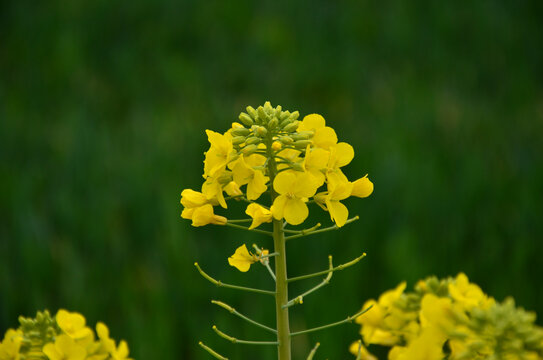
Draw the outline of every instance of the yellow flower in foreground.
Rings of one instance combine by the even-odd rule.
[[[331,146],[337,143],[338,140],[335,131],[330,127],[325,126],[325,119],[321,115],[317,114],[312,114],[305,116],[303,120],[298,127],[297,132],[306,131],[313,131],[314,135],[312,139],[314,146],[320,148],[327,149]]]
[[[315,148],[311,150],[309,144],[306,149],[305,156],[303,162],[303,166],[304,170],[312,175],[316,178],[317,183],[321,186],[325,181],[325,173],[330,153],[326,150],[319,148]]]
[[[271,211],[255,203],[252,203],[247,206],[246,213],[248,215],[253,219],[252,223],[249,229],[253,229],[257,227],[263,223],[267,223],[272,221],[272,215]]]
[[[205,153],[204,168],[204,178],[211,176],[215,176],[226,168],[226,165],[232,160],[235,155],[233,151],[232,138],[229,132],[223,135],[219,133],[209,130],[205,130],[211,145],[209,150]]]
[[[271,208],[272,215],[275,219],[279,220],[284,218],[290,225],[297,225],[302,223],[308,216],[308,209],[305,203],[309,197],[314,195],[319,185],[311,174],[289,171],[285,171],[278,174],[275,179],[273,185],[274,189],[279,195],[275,200]]]
[[[20,356],[19,354],[19,350],[21,346],[22,338],[22,332],[17,330],[9,329],[5,334],[4,338],[2,342],[0,342],[0,360],[19,360]]]
[[[261,170],[256,170],[246,162],[244,157],[241,157],[236,163],[232,170],[233,174],[234,181],[240,186],[247,184],[247,200],[255,200],[259,198],[261,194],[267,190],[267,186],[266,184],[269,179]]]
[[[85,326],[86,322],[85,318],[80,314],[76,312],[69,312],[61,308],[56,315],[56,320],[60,328],[68,335],[75,340],[79,340],[93,335],[92,330]]]
[[[389,352],[389,360],[442,360],[444,356],[442,350],[445,340],[429,329],[428,331],[424,331],[421,335],[414,340],[405,347],[396,346]]]
[[[327,211],[330,213],[331,220],[335,222],[338,227],[342,227],[348,218],[348,208],[339,201],[347,198],[351,195],[353,184],[347,181],[347,182],[336,183],[330,182],[328,184],[328,192],[322,196],[315,196],[315,200],[321,205],[319,202],[323,202]]]
[[[464,309],[469,311],[475,307],[488,307],[493,303],[488,301],[488,297],[483,292],[478,285],[469,282],[468,277],[463,273],[459,273],[453,282],[449,284],[449,292],[452,298],[464,308]]]
[[[226,224],[227,220],[225,217],[214,214],[213,207],[211,204],[206,204],[200,207],[188,209],[184,209],[181,215],[184,219],[192,219],[192,226],[198,227],[210,224],[222,225]]]
[[[80,345],[76,343],[74,339],[69,336],[65,334],[63,334],[56,337],[55,343],[50,343],[46,344],[43,348],[43,353],[47,355],[50,360],[83,360],[87,356],[85,349]]]
[[[237,248],[235,252],[232,256],[228,258],[228,261],[231,266],[236,267],[239,271],[243,272],[247,272],[252,264],[260,260],[256,256],[251,254],[247,249],[245,243],[243,245]]]

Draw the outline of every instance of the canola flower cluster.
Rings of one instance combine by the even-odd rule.
[[[388,356],[388,360],[483,360],[543,360],[543,328],[535,326],[535,314],[516,307],[513,299],[506,299],[503,303],[499,303],[484,293],[476,284],[470,283],[466,275],[460,272],[457,277],[440,280],[434,277],[419,281],[416,285],[414,291],[409,293],[404,292],[406,287],[405,282],[382,294],[378,300],[368,300],[363,307],[373,306],[368,312],[356,320],[361,326],[360,334],[366,347],[373,344],[391,347]],[[351,353],[358,355],[358,359],[377,360],[359,341],[351,345]]]
[[[108,327],[99,321],[96,326],[97,339],[92,329],[86,326],[86,320],[81,314],[60,309],[53,319],[48,311],[38,312],[35,319],[19,317],[20,327],[17,329],[8,329],[0,345],[0,360],[126,360],[130,360],[127,343],[123,340],[117,346],[114,340],[110,338]]]
[[[205,179],[200,191],[186,189],[181,192],[181,203],[184,207],[181,217],[192,220],[192,226],[203,226],[209,224],[225,225],[228,221],[226,217],[214,213],[217,206],[227,209],[227,199],[243,200],[249,203],[245,212],[252,220],[250,230],[273,220],[283,220],[292,225],[298,225],[304,222],[308,216],[307,201],[313,201],[330,214],[331,219],[340,228],[348,220],[348,208],[340,202],[351,196],[365,198],[373,192],[373,183],[366,176],[350,182],[341,169],[352,161],[354,154],[352,146],[344,142],[340,142],[333,128],[327,126],[324,118],[317,114],[306,115],[300,122],[298,112],[283,111],[280,105],[274,108],[268,102],[256,109],[250,106],[239,117],[239,122],[232,123],[232,127],[223,134],[206,129],[210,147],[205,154],[203,179]],[[271,200],[261,200],[261,195],[269,190],[272,195]]]

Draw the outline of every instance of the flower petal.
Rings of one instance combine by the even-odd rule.
[[[297,225],[302,223],[308,216],[308,209],[306,204],[300,199],[288,199],[285,206],[284,211],[284,217],[287,222],[292,225]]]

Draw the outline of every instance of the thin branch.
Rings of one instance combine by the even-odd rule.
[[[257,252],[260,257],[261,261],[260,261],[267,269],[274,281],[276,281],[276,277],[275,274],[271,268],[269,264],[269,258],[272,257],[279,255],[279,253],[275,252],[270,254],[264,255],[262,255],[262,249],[261,249],[255,244],[253,244],[253,247]]]
[[[318,222],[316,225],[310,228],[301,230],[292,230],[284,229],[285,234],[286,233],[295,234],[299,234],[303,236],[307,235],[312,232],[313,232],[321,226],[320,222],[319,224]]]
[[[322,280],[323,281],[314,287],[295,298],[291,300],[286,304],[281,307],[283,308],[287,308],[294,305],[303,303],[303,298],[308,295],[326,285],[329,283],[332,277],[334,271],[330,271],[326,277],[326,278]],[[329,255],[329,270],[333,269],[332,257],[333,256]]]
[[[224,225],[236,228],[259,233],[264,234],[269,236],[273,236],[273,233],[268,231],[257,229],[250,229],[247,227],[231,223],[228,220]]]
[[[253,220],[251,219],[228,219],[227,221],[230,223],[241,223],[250,222]]]
[[[355,314],[346,318],[346,319],[333,323],[301,331],[292,333],[290,335],[291,337],[316,331],[321,330],[339,325],[350,322],[362,315],[372,308],[373,304],[367,308],[362,310]]]
[[[287,282],[291,282],[295,281],[302,280],[318,276],[327,274],[331,272],[339,271],[356,264],[357,263],[363,258],[367,255],[364,252],[362,255],[346,263],[337,266],[330,269],[318,272],[311,274],[295,277],[287,279]]]
[[[275,334],[277,334],[277,331],[265,325],[259,323],[238,312],[236,309],[223,302],[215,300],[211,300],[212,303],[217,305],[225,309],[231,313],[243,319],[252,324],[262,328]]]
[[[320,344],[318,341],[316,344],[309,354],[307,358],[307,360],[312,360],[316,352],[320,345]]]
[[[334,230],[341,229],[337,225],[333,225],[333,226],[317,230],[316,230],[302,234],[297,234],[289,236],[286,237],[285,240],[289,240],[305,236],[324,232]],[[356,216],[347,220],[345,223],[345,225],[353,222],[359,219],[359,216]]]
[[[229,360],[229,359],[219,354],[215,351],[209,347],[204,344],[204,343],[200,341],[199,344],[200,348],[201,347],[214,357],[217,359],[222,360]]]
[[[241,340],[228,335],[221,331],[214,325],[213,326],[213,330],[221,337],[233,343],[245,344],[250,345],[278,345],[278,341],[255,341]]]
[[[357,355],[356,360],[361,360],[362,356],[362,340],[358,340],[358,351]]]
[[[220,281],[213,278],[204,272],[200,267],[198,263],[194,263],[194,264],[202,276],[212,283],[219,287],[223,287],[228,288],[252,292],[264,294],[275,296],[275,292],[273,291],[264,290],[252,288],[245,287],[234,285],[223,283]]]

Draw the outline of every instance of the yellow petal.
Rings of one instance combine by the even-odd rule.
[[[308,214],[308,209],[306,204],[300,199],[287,199],[284,209],[284,217],[287,222],[292,225],[296,225],[300,224],[307,218]]]
[[[273,204],[270,209],[274,218],[277,220],[279,220],[283,219],[284,215],[285,206],[287,202],[288,198],[286,195],[279,195],[275,200]]]
[[[266,185],[268,178],[260,171],[256,170],[253,174],[253,178],[251,180],[247,185],[247,200],[255,200],[259,198],[261,194],[265,192],[268,188]]]
[[[273,184],[274,190],[279,194],[285,194],[292,191],[292,188],[296,182],[297,177],[294,172],[288,171],[283,171],[278,174],[275,178]]]
[[[186,208],[191,208],[198,207],[204,205],[207,201],[207,197],[206,199],[205,195],[200,192],[195,191],[191,189],[184,189],[181,194],[181,204]]]
[[[252,225],[248,228],[251,229],[256,228],[261,224],[265,222],[272,222],[272,214],[270,210],[266,209],[259,205],[254,203],[252,203],[247,206],[246,213],[253,218]]]
[[[374,186],[372,182],[368,179],[367,175],[353,182],[353,187],[352,191],[351,196],[354,196],[362,198],[369,196],[373,192]]]
[[[335,150],[336,162],[335,166],[336,165],[337,167],[341,167],[345,166],[351,162],[354,157],[354,150],[353,148],[350,144],[343,142],[336,144],[333,151]]]
[[[305,116],[303,120],[298,127],[297,131],[314,131],[317,129],[324,128],[325,126],[325,120],[321,115],[317,114],[310,114]]]
[[[318,181],[310,174],[306,172],[303,173],[297,172],[297,176],[295,181],[288,192],[293,194],[300,198],[308,198],[313,196],[316,192],[319,186]]]
[[[327,200],[326,203],[331,219],[335,222],[338,227],[342,227],[345,223],[348,218],[348,211],[347,207],[340,202],[333,200]]]
[[[316,130],[314,135],[312,139],[314,146],[319,148],[328,149],[337,143],[338,139],[334,129],[327,127]]]
[[[243,245],[237,248],[235,252],[232,256],[228,258],[228,261],[231,266],[236,267],[239,271],[243,272],[247,272],[252,264],[256,261],[254,257],[249,253],[244,243]]]

